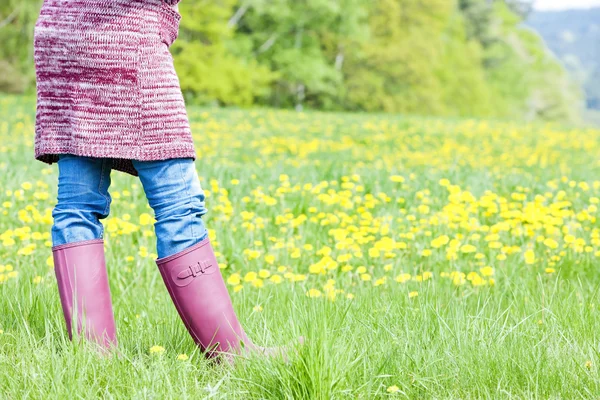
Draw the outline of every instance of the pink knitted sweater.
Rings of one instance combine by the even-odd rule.
[[[35,136],[35,158],[48,163],[57,162],[59,153],[114,159],[113,168],[137,175],[131,160],[160,160],[172,158],[195,157],[195,151],[185,106],[169,47],[178,36],[181,15],[168,4],[176,4],[180,0],[45,0],[35,27],[34,48],[37,82],[37,104]]]

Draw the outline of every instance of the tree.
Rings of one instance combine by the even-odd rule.
[[[321,106],[325,103],[324,99],[335,97],[343,83],[341,70],[346,55],[348,43],[364,32],[361,20],[366,17],[365,0],[342,0],[338,1],[322,0],[253,0],[243,18],[238,23],[237,30],[240,40],[246,43],[260,64],[266,65],[277,74],[269,100],[273,105],[300,108],[305,104],[312,106]]]
[[[206,0],[182,2],[179,10],[183,15],[179,37],[172,47],[172,51],[183,91],[190,101],[205,103],[215,102],[224,105],[248,106],[254,103],[258,97],[268,96],[270,85],[275,76],[267,67],[261,66],[256,60],[243,56],[233,43],[234,31],[232,16],[235,16],[235,8],[239,2],[235,0],[224,0],[217,2]]]

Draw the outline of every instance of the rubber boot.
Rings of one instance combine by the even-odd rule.
[[[197,244],[174,255],[156,260],[157,264],[168,291],[180,316],[193,339],[210,359],[222,354],[230,361],[232,355],[239,354],[245,349],[249,350],[255,348],[241,326],[236,316],[224,281],[211,245],[207,238]]]
[[[98,344],[104,349],[108,349],[117,345],[116,331],[105,261],[103,239],[68,244],[52,247],[56,275],[61,302],[69,338],[73,338],[72,324],[75,318],[77,325],[77,332],[80,336],[83,331],[87,339]]]

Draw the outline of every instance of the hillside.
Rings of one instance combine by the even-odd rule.
[[[583,85],[585,89],[588,107],[600,110],[600,7],[584,10],[572,10],[553,12],[534,12],[526,23],[539,32],[549,47]]]

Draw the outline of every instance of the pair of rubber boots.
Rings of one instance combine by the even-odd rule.
[[[239,353],[245,347],[254,347],[238,321],[211,245],[207,238],[197,244],[177,254],[156,261],[164,282],[177,310],[187,329],[198,346],[211,358],[221,354],[229,356]],[[105,262],[103,240],[99,239],[58,246],[52,248],[59,293],[70,339],[73,335],[72,324],[76,323],[78,335],[83,333],[86,338],[108,349],[117,345],[116,330]]]

